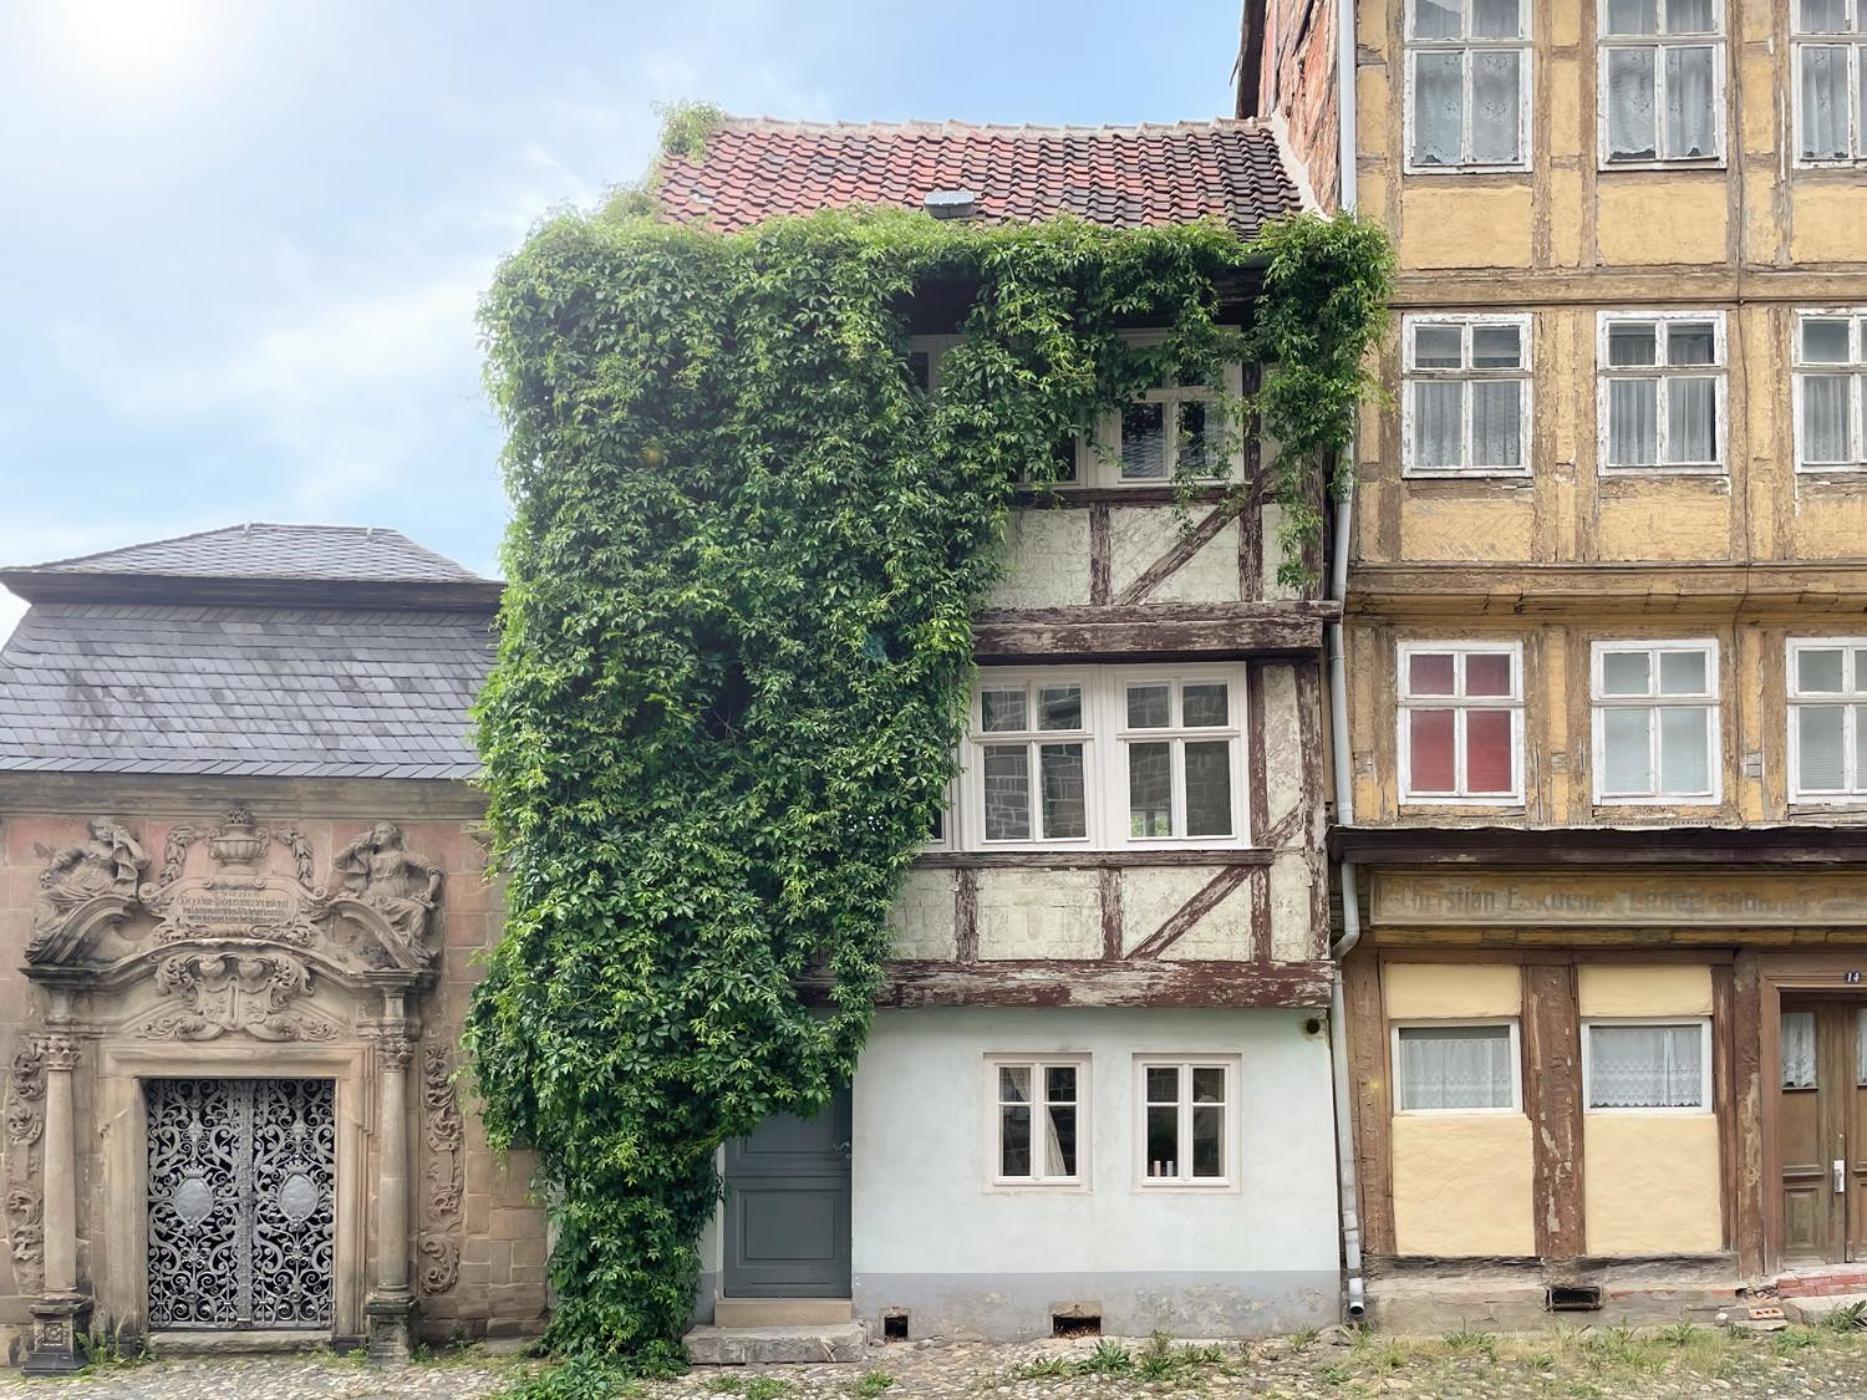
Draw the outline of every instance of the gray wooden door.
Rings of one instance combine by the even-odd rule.
[[[728,1141],[724,1171],[727,1191],[723,1291],[726,1297],[846,1298],[850,1295],[851,1099],[845,1088],[824,1111],[808,1121],[785,1113],[770,1118],[749,1137]]]

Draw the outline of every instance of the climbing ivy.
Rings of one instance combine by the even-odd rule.
[[[467,1036],[492,1142],[532,1146],[555,1219],[553,1347],[646,1370],[677,1366],[700,1272],[695,1240],[720,1199],[715,1150],[775,1112],[814,1113],[852,1075],[883,980],[887,912],[900,877],[935,821],[953,772],[971,666],[969,617],[1000,565],[998,544],[1019,475],[1045,481],[1054,444],[1171,371],[1207,379],[1249,347],[1217,322],[1221,287],[1257,256],[1218,225],[1120,232],[1069,222],[996,229],[902,213],[824,213],[724,237],[610,209],[553,219],[504,264],[483,306],[491,392],[508,429],[504,463],[513,508],[497,663],[476,711],[508,921],[470,1010]],[[1347,430],[1374,321],[1336,308],[1335,278],[1381,267],[1379,232],[1351,221],[1294,220],[1267,234],[1273,297],[1308,296],[1306,308],[1273,306],[1252,339],[1292,355],[1260,400],[1285,428],[1280,489],[1294,508],[1317,492],[1313,465]],[[916,290],[957,296],[965,338],[945,355],[932,395],[908,373],[907,317]],[[1122,326],[1166,326],[1161,344],[1131,345]]]

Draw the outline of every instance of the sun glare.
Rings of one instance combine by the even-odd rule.
[[[48,41],[49,58],[79,81],[128,96],[183,84],[203,76],[230,15],[226,6],[213,0],[40,0],[31,6]]]

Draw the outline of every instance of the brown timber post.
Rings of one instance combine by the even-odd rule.
[[[1570,1263],[1586,1253],[1583,1191],[1580,1035],[1575,969],[1567,962],[1560,964],[1531,964],[1524,967],[1524,1093],[1533,1133],[1533,1201],[1536,1251],[1547,1262]]]

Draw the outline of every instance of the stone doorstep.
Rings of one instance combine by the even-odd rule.
[[[684,1339],[691,1361],[697,1365],[805,1364],[854,1361],[860,1360],[866,1351],[866,1336],[861,1324],[851,1321],[836,1325],[781,1325],[758,1327],[699,1326],[691,1330]]]
[[[146,1345],[150,1353],[161,1358],[299,1353],[332,1348],[333,1335],[330,1331],[276,1330],[205,1331],[159,1331],[148,1334]]]
[[[854,1315],[852,1301],[847,1298],[720,1298],[714,1301],[714,1325],[721,1328],[737,1328],[783,1326],[834,1326],[851,1321]]]
[[[1858,1294],[1867,1289],[1867,1268],[1856,1265],[1839,1266],[1795,1271],[1784,1274],[1776,1280],[1775,1291],[1780,1298],[1823,1297]]]
[[[1830,1294],[1796,1297],[1784,1299],[1784,1310],[1790,1317],[1807,1325],[1817,1324],[1838,1310],[1859,1305],[1867,1305],[1867,1292],[1858,1292],[1850,1294]]]

